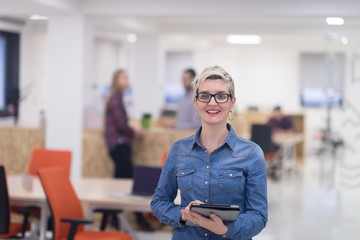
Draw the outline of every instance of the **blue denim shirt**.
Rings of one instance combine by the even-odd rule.
[[[209,155],[206,150],[201,144],[199,138],[201,127],[194,136],[175,142],[171,147],[157,187],[151,203],[151,208],[155,216],[162,222],[175,228],[173,240],[219,239],[223,238],[203,228],[184,225],[180,223],[181,214],[180,210],[186,207],[192,200],[199,200],[209,204],[231,204],[240,206],[241,213],[234,222],[226,222],[228,231],[226,239],[247,240],[258,234],[265,226],[267,222],[267,197],[266,170],[263,152],[259,146],[252,142],[236,136],[232,128],[228,124],[229,134],[224,144]],[[181,192],[181,205],[173,204],[179,188]]]

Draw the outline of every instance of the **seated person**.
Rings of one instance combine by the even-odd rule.
[[[281,110],[281,108],[280,106],[276,106],[273,110],[272,115],[268,121],[267,124],[271,126],[272,127],[274,132],[293,132],[295,131],[295,127],[293,121],[290,117],[284,116]]]

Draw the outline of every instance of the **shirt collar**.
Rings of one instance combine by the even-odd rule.
[[[234,151],[237,136],[230,124],[227,124],[227,128],[229,131],[229,133],[226,139],[224,144],[228,145],[232,151],[233,149]],[[188,152],[189,154],[191,151],[195,146],[196,145],[202,148],[203,148],[200,141],[200,135],[202,128],[201,126],[192,137],[192,141],[189,147]]]

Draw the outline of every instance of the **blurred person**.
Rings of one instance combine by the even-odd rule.
[[[176,228],[172,239],[177,240],[189,239],[193,240],[200,239],[250,239],[261,231],[267,223],[267,201],[266,170],[264,156],[260,147],[254,143],[237,136],[231,126],[226,122],[232,113],[236,100],[234,90],[234,82],[228,73],[220,67],[214,66],[205,69],[193,82],[194,89],[193,100],[198,115],[201,119],[202,126],[198,130],[195,135],[175,142],[171,147],[151,203],[151,208],[154,214],[162,222]],[[224,222],[213,213],[208,219],[190,210],[191,203],[240,205],[241,213],[234,222]],[[175,205],[174,200],[178,192],[180,188],[181,198],[181,205]],[[190,221],[199,225],[199,227],[185,225],[186,221]]]
[[[114,72],[111,85],[110,94],[106,107],[105,122],[105,138],[109,154],[114,163],[114,178],[133,178],[133,165],[131,157],[132,149],[132,141],[134,137],[143,137],[143,131],[130,127],[128,123],[128,118],[123,99],[125,90],[129,87],[128,73],[124,70],[118,70]],[[137,222],[143,230],[151,230],[151,228],[144,218],[143,213],[137,211],[135,214]],[[112,224],[118,227],[118,221],[115,214],[112,219]]]
[[[194,79],[196,75],[196,71],[190,68],[184,71],[182,76],[183,84],[184,87],[186,91],[186,93],[182,98],[179,104],[179,108],[177,114],[177,119],[176,128],[181,129],[195,129],[199,127],[200,127],[201,123],[200,121],[194,118],[194,114],[195,110],[193,99],[193,89],[191,84]]]
[[[143,137],[143,132],[129,126],[128,123],[128,118],[123,99],[124,92],[129,87],[128,73],[124,70],[116,70],[113,75],[109,98],[106,106],[105,125],[105,137],[108,150],[115,167],[114,172],[114,178],[132,178],[133,174],[133,165],[131,159],[131,147],[134,136]]]
[[[292,118],[288,117],[283,114],[280,106],[279,106],[274,107],[274,108],[271,116],[267,123],[267,124],[271,126],[275,132],[293,132],[295,131],[295,127]]]

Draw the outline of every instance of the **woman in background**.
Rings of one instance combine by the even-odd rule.
[[[231,126],[227,122],[227,118],[231,119],[231,115],[236,101],[234,89],[234,82],[228,73],[220,67],[214,66],[204,70],[193,82],[194,96],[193,94],[197,118],[201,118],[202,125],[194,136],[177,141],[173,144],[170,150],[157,187],[151,203],[151,208],[154,214],[162,222],[175,227],[173,240],[221,239],[219,238],[247,240],[258,234],[265,226],[267,222],[267,203],[266,170],[263,152],[259,146],[254,143],[237,136]],[[190,204],[197,203],[239,205],[241,212],[235,221],[225,222],[213,213],[208,219],[190,210]],[[178,192],[180,188],[181,198],[181,205],[175,205],[174,200]],[[186,221],[191,221],[199,226],[192,226],[186,225]]]
[[[128,73],[124,70],[118,70],[114,72],[110,92],[110,96],[106,105],[105,128],[105,137],[108,150],[115,167],[114,174],[115,178],[133,178],[133,164],[131,159],[132,145],[132,141],[134,137],[143,137],[143,132],[129,126],[127,112],[124,105],[123,99],[125,90],[129,87]],[[141,212],[135,212],[137,222],[142,230],[150,231],[152,230]],[[118,227],[118,221],[115,214],[112,219],[112,223]]]
[[[124,91],[129,87],[128,75],[125,70],[118,70],[114,72],[110,92],[110,96],[106,106],[105,129],[105,137],[109,153],[114,163],[115,168],[114,173],[114,178],[132,178],[133,174],[133,165],[131,159],[131,145],[134,136],[141,136],[143,135],[142,131],[133,128],[128,125],[128,119],[127,112],[124,105],[123,99]]]

